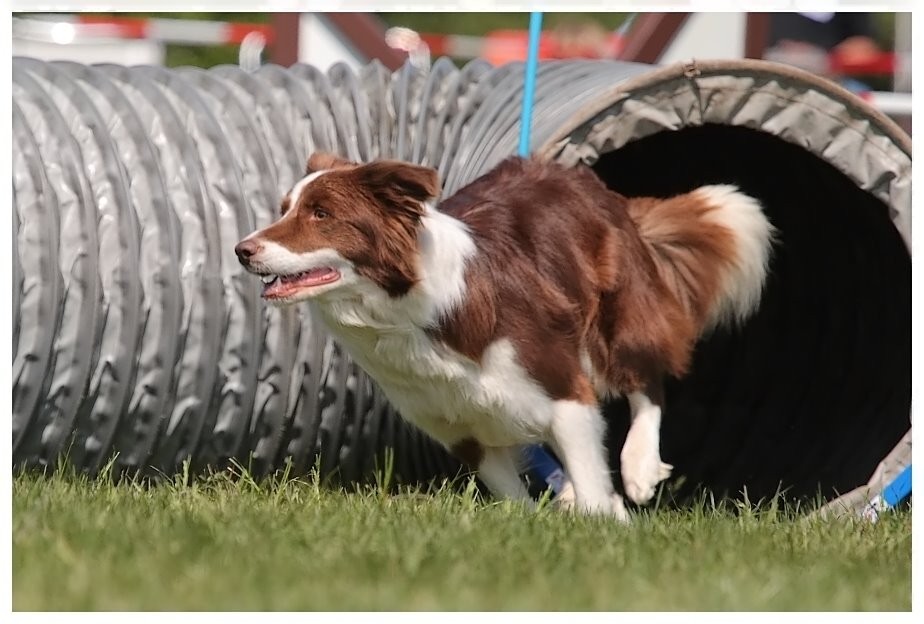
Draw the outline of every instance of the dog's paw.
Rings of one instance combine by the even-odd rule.
[[[611,515],[618,521],[625,524],[630,524],[630,518],[625,506],[622,496],[615,492],[612,496],[611,504],[612,506]]]
[[[570,480],[566,480],[563,485],[561,491],[557,494],[553,500],[554,505],[560,510],[565,511],[570,511],[574,509],[576,504],[576,497],[574,487]]]
[[[659,458],[651,459],[646,458],[643,462],[623,461],[622,466],[623,481],[627,496],[636,504],[645,505],[653,498],[658,484],[670,476],[673,467],[667,463],[661,462]]]
[[[659,482],[667,479],[672,475],[673,465],[662,462],[659,462],[660,466],[660,475]]]
[[[658,461],[654,470],[647,470],[644,474],[625,476],[625,471],[623,476],[625,490],[628,497],[637,504],[641,505],[645,505],[653,498],[658,484],[669,477],[673,468],[671,465]]]
[[[573,486],[569,480],[554,500],[555,507],[562,512],[575,512],[591,515],[608,515],[622,523],[630,523],[630,517],[626,509],[623,498],[620,494],[614,493],[601,504],[595,505],[586,502],[579,504],[577,500]]]
[[[621,471],[626,494],[635,503],[641,505],[648,503],[654,495],[657,485],[662,481],[670,477],[673,467],[669,464],[662,462],[658,449],[658,438],[643,430],[631,431],[621,452]]]

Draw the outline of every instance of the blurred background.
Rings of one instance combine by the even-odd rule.
[[[99,63],[212,66],[231,63],[252,71],[264,62],[288,66],[299,61],[325,69],[340,61],[355,68],[376,59],[393,70],[408,62],[425,67],[436,57],[449,56],[459,65],[478,57],[497,65],[526,58],[527,13],[83,13],[76,14],[16,13],[13,17],[13,54],[44,59]],[[810,13],[546,13],[540,48],[540,59],[595,58],[662,64],[691,59],[761,58],[794,65],[836,81],[866,99],[911,132],[911,13]]]

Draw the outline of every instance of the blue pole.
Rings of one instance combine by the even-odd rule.
[[[518,153],[522,157],[528,157],[530,149],[530,136],[533,105],[538,59],[538,53],[542,21],[542,12],[530,12],[528,50],[525,72],[525,79],[522,110],[519,147]]]
[[[542,12],[530,12],[528,48],[526,64],[518,155],[525,158],[529,156],[531,124],[535,91],[536,76],[538,67],[538,52],[541,32],[542,18]],[[550,486],[555,494],[559,493],[563,484],[564,474],[560,465],[541,445],[534,445],[526,449],[526,456],[532,470],[544,481]]]

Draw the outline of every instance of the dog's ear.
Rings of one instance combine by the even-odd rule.
[[[357,172],[364,187],[388,207],[395,208],[419,218],[424,212],[424,203],[437,197],[440,191],[439,175],[436,170],[428,167],[396,161],[377,161],[360,167]]]
[[[306,166],[306,175],[319,171],[334,169],[349,168],[357,166],[355,163],[326,152],[314,152],[309,156]]]

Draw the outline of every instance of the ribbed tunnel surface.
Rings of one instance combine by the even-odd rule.
[[[515,151],[522,76],[518,64],[494,69],[479,61],[459,70],[442,58],[426,73],[407,66],[392,75],[375,63],[355,72],[340,64],[325,74],[309,66],[266,66],[251,75],[233,66],[209,70],[81,65],[14,59],[13,78],[13,402],[14,466],[54,466],[60,456],[92,474],[117,453],[116,468],[171,473],[189,458],[195,468],[220,467],[234,458],[262,475],[291,460],[296,473],[319,463],[322,474],[350,482],[370,479],[386,448],[394,449],[396,474],[404,482],[456,475],[458,464],[397,417],[374,386],[304,310],[280,310],[262,305],[257,280],[243,272],[232,254],[235,241],[273,218],[279,198],[299,176],[308,153],[326,149],[352,159],[399,158],[438,167],[448,195]],[[910,142],[899,130],[859,101],[810,77],[763,63],[705,64],[655,70],[645,65],[577,61],[542,64],[538,81],[533,135],[540,157],[589,162],[610,187],[627,194],[665,195],[709,182],[735,182],[762,200],[782,233],[764,306],[739,334],[716,334],[701,345],[691,377],[670,385],[663,454],[690,483],[754,496],[773,492],[781,482],[795,494],[840,491],[862,484],[909,427]],[[619,403],[610,405],[612,449],[615,458],[625,427]]]

